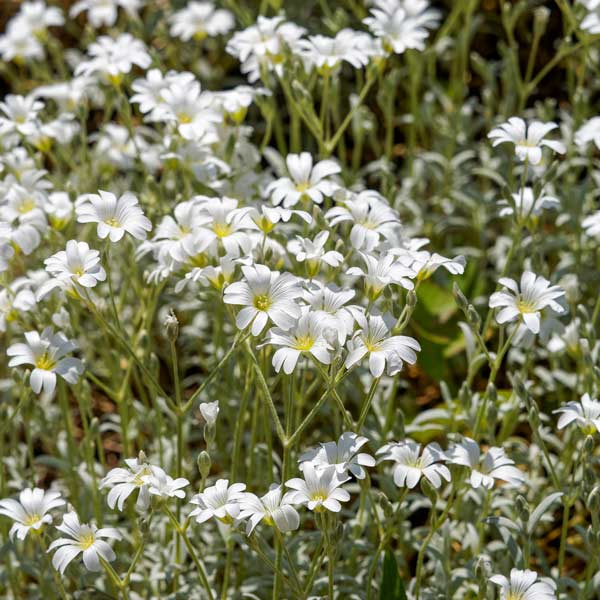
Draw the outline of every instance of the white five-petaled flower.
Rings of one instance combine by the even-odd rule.
[[[60,375],[65,381],[72,384],[76,383],[83,370],[83,362],[75,357],[64,357],[78,346],[72,341],[68,340],[62,332],[54,333],[51,327],[46,327],[40,335],[36,330],[24,333],[26,343],[16,343],[7,348],[7,355],[11,357],[8,366],[30,365],[34,367],[30,376],[30,384],[33,391],[39,394],[43,388],[44,392],[49,395],[53,394],[56,386],[56,374]]]
[[[450,481],[451,477],[450,471],[444,463],[447,459],[446,455],[441,449],[437,443],[431,443],[425,446],[421,453],[421,445],[412,440],[408,439],[403,441],[386,444],[377,451],[378,461],[391,461],[395,463],[393,474],[394,483],[399,487],[405,487],[412,489],[418,484],[422,477],[426,478],[433,487],[438,488],[442,485],[443,480]]]
[[[236,324],[239,329],[244,329],[251,324],[252,335],[256,336],[260,334],[270,318],[280,329],[289,330],[295,323],[301,313],[299,305],[294,301],[301,296],[302,291],[295,276],[289,273],[272,272],[269,268],[263,265],[242,266],[242,271],[245,277],[243,281],[235,282],[226,287],[224,291],[224,303],[244,306],[238,313],[236,319]]]
[[[348,353],[345,363],[346,368],[350,368],[368,355],[370,372],[375,377],[380,377],[386,368],[389,375],[394,375],[402,369],[404,362],[415,364],[417,357],[416,352],[421,350],[420,344],[412,337],[390,335],[393,320],[386,316],[376,315],[367,316],[357,312],[355,316],[359,329],[348,342]]]
[[[179,38],[184,41],[188,41],[193,38],[199,42],[205,38],[227,33],[234,27],[235,23],[234,17],[229,11],[221,9],[216,9],[212,2],[204,1],[200,2],[196,1],[191,1],[184,8],[173,13],[169,19],[171,24],[170,31],[171,36]]]
[[[470,438],[464,438],[460,443],[452,446],[448,453],[450,463],[461,465],[470,468],[470,483],[473,488],[483,487],[491,490],[496,479],[501,480],[516,486],[521,484],[525,479],[524,475],[515,465],[514,461],[507,456],[503,448],[497,447],[491,447],[482,456],[479,444]]]
[[[361,447],[368,442],[367,438],[352,432],[344,432],[337,442],[333,441],[320,444],[320,447],[307,451],[299,457],[300,467],[303,471],[308,462],[318,469],[334,466],[340,477],[346,478],[349,473],[358,479],[363,479],[367,476],[364,467],[373,467],[376,463],[374,458],[370,455],[359,451]]]
[[[282,204],[285,209],[296,205],[299,201],[307,199],[318,204],[322,204],[324,196],[331,196],[335,188],[335,184],[328,178],[341,171],[340,166],[332,160],[324,160],[317,163],[313,166],[313,159],[310,153],[304,152],[300,154],[289,154],[286,158],[286,164],[290,177],[283,177],[271,183],[267,188],[267,192],[271,197],[273,204],[277,205]]]
[[[497,574],[490,577],[490,581],[500,587],[500,600],[556,600],[556,587],[553,581],[546,578],[542,580],[538,579],[538,574],[530,570],[520,570],[513,568],[510,573],[510,579],[502,575]]]
[[[41,299],[56,287],[62,288],[66,291],[80,291],[79,286],[90,289],[106,279],[106,273],[100,263],[99,251],[90,248],[86,242],[80,242],[76,240],[68,240],[66,250],[60,251],[45,260],[46,271],[54,277],[39,287],[36,298]]]
[[[325,212],[325,218],[329,221],[329,225],[333,227],[344,222],[352,222],[352,227],[350,233],[350,241],[354,249],[370,252],[379,244],[381,237],[390,238],[400,227],[400,219],[398,213],[391,208],[383,196],[373,190],[367,190],[357,194],[349,193],[350,198],[343,200],[343,206],[336,206]],[[337,192],[333,195],[337,199]]]
[[[559,430],[564,428],[572,423],[575,423],[586,432],[591,433],[600,432],[600,401],[591,398],[589,394],[585,393],[579,401],[571,401],[562,405],[552,412],[560,414],[557,426]]]
[[[353,276],[359,276],[364,278],[365,292],[368,298],[373,301],[377,299],[385,288],[387,286],[392,284],[399,285],[408,290],[414,289],[414,283],[410,280],[416,276],[416,272],[396,259],[391,253],[387,253],[376,256],[359,252],[360,255],[366,267],[366,271],[359,267],[352,267],[347,270],[347,274]]]
[[[80,523],[78,515],[73,511],[64,515],[62,524],[55,528],[70,537],[57,539],[50,544],[49,551],[56,550],[52,560],[53,566],[62,574],[70,562],[81,553],[85,567],[91,571],[101,571],[101,559],[110,562],[114,561],[116,556],[110,545],[101,538],[120,540],[122,536],[116,528],[104,528],[98,529],[94,524],[84,524]]]
[[[538,165],[542,159],[542,147],[547,147],[560,154],[565,154],[566,146],[560,141],[553,141],[544,139],[547,134],[559,126],[554,122],[544,123],[537,121],[533,121],[528,124],[522,119],[518,117],[512,117],[505,123],[494,129],[488,134],[488,138],[493,139],[493,146],[508,142],[515,144],[515,152],[520,161],[526,161],[532,165]]]
[[[114,25],[117,19],[117,13],[119,5],[127,12],[129,16],[135,16],[138,8],[142,5],[145,0],[78,0],[70,9],[69,14],[72,18],[85,11],[90,24],[97,29],[103,25],[110,26]]]
[[[145,217],[137,199],[132,193],[127,192],[118,199],[114,194],[106,191],[99,190],[99,194],[90,194],[86,196],[84,201],[76,208],[79,223],[97,223],[97,233],[100,239],[109,238],[111,242],[119,242],[126,232],[140,240],[144,240],[148,232],[153,228],[149,219]]]
[[[9,537],[13,540],[15,536],[21,540],[25,539],[30,530],[37,534],[47,524],[52,523],[52,517],[48,511],[66,504],[59,492],[51,491],[45,491],[39,488],[25,489],[20,492],[18,501],[11,498],[0,500],[0,514],[10,518],[15,521],[9,532]]]
[[[600,235],[600,211],[597,211],[592,214],[588,216],[582,221],[582,225],[585,231],[586,235],[591,237]]]
[[[336,268],[343,262],[343,255],[335,250],[325,251],[325,245],[329,237],[329,231],[322,231],[315,236],[314,240],[297,236],[295,240],[291,240],[287,245],[288,251],[295,255],[297,262],[306,262],[309,276],[312,278],[318,274],[321,262],[330,266]]]
[[[593,142],[596,148],[600,149],[600,117],[598,116],[592,118],[587,121],[579,128],[575,134],[574,139],[575,144],[581,149],[584,150],[590,142]],[[598,4],[599,11],[598,22],[600,27],[600,1]]]
[[[137,458],[125,459],[126,468],[118,467],[114,468],[104,477],[100,483],[100,489],[106,488],[110,488],[107,498],[108,507],[114,509],[116,505],[119,511],[123,510],[124,503],[131,494],[137,490],[139,490],[138,496],[136,502],[136,508],[143,511],[149,507],[150,503],[150,497],[148,487],[147,477],[152,475],[154,467],[146,462],[145,456],[142,454]]]
[[[322,73],[329,74],[337,68],[344,61],[352,65],[356,70],[368,64],[372,39],[368,34],[350,29],[342,29],[336,33],[335,38],[322,35],[316,35],[310,36],[306,39],[299,40],[297,47],[308,69],[315,67]]]
[[[82,75],[86,76],[101,74],[113,83],[119,83],[123,75],[129,73],[135,65],[143,69],[149,68],[152,61],[144,42],[128,33],[121,33],[115,38],[107,36],[100,36],[88,47],[87,52],[89,59],[79,63],[75,70],[75,76]]]
[[[436,27],[439,22],[440,14],[437,10],[431,9],[427,0],[376,0],[370,16],[363,20],[375,36],[380,39],[384,50],[390,53],[402,54],[408,49],[415,49],[421,51],[425,49],[425,42],[429,34],[428,29]]]
[[[554,209],[560,207],[560,200],[554,196],[548,194],[542,193],[536,196],[532,187],[524,187],[516,193],[511,194],[514,206],[505,199],[500,200],[497,205],[502,208],[499,212],[500,217],[516,215],[517,220],[526,219],[532,216],[539,216],[544,209]]]
[[[254,494],[250,493],[245,493],[239,502],[240,510],[238,517],[241,520],[248,519],[246,530],[247,535],[250,535],[256,526],[263,520],[267,525],[276,527],[282,532],[286,532],[298,529],[300,521],[298,513],[289,501],[284,498],[281,485],[273,484],[267,493],[260,498]]]
[[[269,330],[265,345],[271,345],[279,347],[274,354],[272,360],[273,366],[278,373],[283,368],[284,373],[291,374],[296,366],[298,360],[302,354],[310,354],[320,362],[327,365],[331,363],[331,348],[323,334],[323,329],[319,315],[313,312],[306,312],[287,330],[276,327]]]
[[[305,504],[310,510],[321,512],[326,509],[332,512],[338,512],[342,509],[340,502],[346,502],[351,498],[347,490],[341,488],[342,484],[349,478],[340,476],[335,466],[330,466],[318,469],[309,462],[304,465],[303,471],[304,479],[296,478],[287,481],[285,485],[293,491],[286,492],[285,500],[295,504]]]
[[[236,483],[229,485],[228,479],[219,479],[214,486],[208,487],[201,493],[195,495],[189,502],[199,506],[191,512],[189,516],[194,517],[198,523],[202,523],[213,517],[224,523],[231,523],[238,518],[240,511],[240,502],[244,500],[246,485],[242,483]]]
[[[497,323],[502,324],[513,321],[518,318],[522,319],[524,324],[532,333],[536,334],[540,332],[541,311],[547,307],[557,313],[563,313],[565,309],[555,300],[564,296],[565,292],[561,287],[552,284],[542,276],[536,276],[533,272],[527,271],[521,275],[520,284],[509,278],[500,278],[499,283],[509,291],[499,291],[492,294],[489,301],[490,308],[501,308],[496,317]]]
[[[157,496],[161,498],[169,498],[174,497],[181,498],[185,498],[185,493],[182,488],[188,486],[190,482],[184,478],[177,478],[175,479],[170,476],[160,467],[153,467],[150,474],[143,477],[148,489],[149,494]]]

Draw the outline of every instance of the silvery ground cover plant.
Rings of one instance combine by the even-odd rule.
[[[0,136],[0,590],[1,598],[228,599],[536,600],[600,598],[600,380],[598,329],[600,318],[600,0],[506,0],[238,1],[118,0],[6,0],[2,2]]]

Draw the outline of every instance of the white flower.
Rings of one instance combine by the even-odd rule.
[[[122,512],[124,503],[131,494],[137,490],[139,491],[136,506],[139,510],[146,510],[150,504],[150,498],[147,479],[148,476],[152,475],[154,467],[146,462],[145,455],[141,454],[138,458],[125,459],[127,468],[118,467],[113,469],[104,477],[100,483],[100,489],[106,488],[110,488],[107,498],[107,502],[109,507],[114,510],[115,506]]]
[[[393,474],[394,483],[399,487],[405,487],[412,489],[417,485],[422,477],[426,478],[433,487],[438,488],[442,485],[444,479],[449,482],[451,478],[450,470],[443,463],[448,459],[437,443],[431,443],[425,446],[421,453],[421,445],[411,439],[403,441],[386,444],[377,451],[378,462],[392,460],[395,464]]]
[[[190,482],[184,478],[178,478],[174,479],[167,474],[162,468],[154,466],[151,470],[151,474],[145,475],[143,478],[148,488],[149,495],[154,495],[163,498],[169,498],[173,497],[184,498],[186,493],[181,488],[188,486]]]
[[[18,501],[11,498],[0,500],[0,514],[10,518],[15,521],[9,532],[9,537],[13,540],[15,536],[22,541],[32,529],[34,533],[39,533],[46,524],[52,523],[52,517],[49,511],[65,504],[59,492],[51,491],[45,491],[39,488],[25,489],[20,492]]]
[[[186,72],[168,71],[164,77],[162,73],[158,68],[148,70],[144,78],[136,79],[131,86],[135,94],[130,98],[130,102],[139,104],[139,109],[143,114],[152,113],[150,116],[151,120],[160,120],[160,111],[156,110],[165,104],[164,92],[171,86],[175,84],[184,85],[195,81],[195,77],[192,73]]]
[[[208,36],[212,37],[221,34],[226,34],[233,28],[235,23],[233,15],[229,11],[221,9],[216,9],[212,2],[203,2],[191,1],[182,9],[173,13],[169,20],[171,24],[170,31],[171,36],[177,37],[184,41],[188,41],[193,38],[199,42]]]
[[[77,347],[75,342],[68,340],[62,332],[54,334],[51,327],[46,327],[41,335],[36,331],[31,331],[24,334],[27,343],[17,343],[10,346],[6,351],[8,356],[12,357],[8,364],[9,368],[25,364],[35,366],[30,376],[30,384],[33,391],[39,394],[43,388],[44,392],[49,395],[53,394],[56,386],[56,374],[60,375],[66,381],[72,384],[76,383],[83,370],[83,363],[79,359],[71,357],[62,358]]]
[[[560,207],[560,200],[554,196],[541,193],[536,197],[533,188],[529,187],[524,187],[516,193],[511,194],[514,206],[509,203],[506,199],[501,199],[497,204],[502,209],[498,212],[501,217],[514,215],[516,210],[516,214],[519,219],[527,218],[531,216],[539,216],[544,209],[554,209]]]
[[[301,296],[302,291],[295,277],[288,273],[273,272],[267,267],[263,265],[254,265],[241,267],[246,280],[232,283],[224,289],[224,303],[245,306],[237,313],[236,324],[239,329],[244,329],[252,323],[252,335],[256,336],[260,334],[270,318],[280,329],[289,330],[300,316],[300,308],[295,300]]]
[[[375,8],[371,9],[371,16],[363,20],[375,36],[382,39],[383,48],[387,51],[399,54],[403,53],[408,49],[424,50],[426,40],[429,35],[428,29],[438,26],[440,15],[439,11],[430,8],[427,0],[375,0]]]
[[[6,33],[0,36],[0,53],[2,60],[8,62],[14,60],[40,60],[44,58],[44,49],[38,38],[31,34],[29,30],[20,26],[15,26],[15,21],[11,21],[8,26]]]
[[[48,27],[60,26],[64,24],[64,18],[61,10],[56,7],[48,7],[43,0],[36,0],[21,3],[19,12],[15,18],[24,29],[28,29],[34,36],[39,37],[43,35]]]
[[[564,291],[560,286],[552,285],[544,277],[536,276],[533,272],[527,271],[522,274],[520,285],[515,281],[509,278],[500,278],[499,283],[509,290],[496,292],[490,297],[489,308],[502,308],[495,317],[498,323],[503,324],[519,318],[532,333],[537,334],[540,330],[541,311],[547,307],[557,313],[562,313],[565,309],[555,300],[564,296]]]
[[[399,285],[408,290],[414,289],[414,283],[410,280],[416,276],[416,272],[412,269],[399,262],[392,254],[388,253],[377,256],[360,252],[359,253],[366,267],[366,271],[359,267],[351,267],[345,272],[349,275],[354,276],[360,276],[364,278],[365,292],[367,297],[372,301],[376,300],[387,286],[391,284]]]
[[[272,361],[273,366],[278,373],[282,368],[285,374],[291,374],[295,368],[298,360],[301,355],[306,353],[312,355],[320,362],[327,365],[331,363],[331,348],[323,335],[323,329],[319,315],[312,312],[306,312],[286,331],[277,327],[269,330],[265,345],[280,346],[273,356]]]
[[[381,377],[387,365],[387,375],[394,375],[402,369],[404,362],[415,364],[417,357],[416,352],[421,350],[420,344],[413,338],[406,336],[390,336],[390,329],[392,325],[392,319],[378,315],[371,315],[367,317],[361,313],[356,313],[355,316],[359,329],[348,342],[348,354],[345,361],[346,368],[350,368],[368,355],[370,372],[375,377]]]
[[[391,208],[380,194],[370,190],[356,194],[351,194],[350,198],[344,200],[344,206],[337,206],[327,211],[325,217],[329,222],[331,228],[343,222],[349,222],[353,223],[350,235],[350,241],[353,247],[358,250],[363,249],[367,252],[371,252],[379,243],[382,236],[386,239],[392,237],[394,233],[400,226],[400,220],[397,212]]]
[[[542,159],[542,147],[545,146],[562,155],[566,152],[566,147],[562,142],[543,139],[548,133],[559,126],[554,122],[544,123],[537,121],[532,121],[527,125],[524,120],[518,117],[512,117],[505,123],[494,129],[488,134],[488,138],[493,139],[493,147],[506,142],[515,144],[515,152],[520,161],[527,161],[532,165],[538,165]]]
[[[345,479],[350,473],[358,479],[366,478],[365,466],[372,467],[376,464],[375,460],[370,454],[359,452],[362,446],[368,442],[367,438],[351,432],[344,432],[337,442],[333,441],[320,444],[320,447],[307,451],[299,457],[300,467],[303,471],[308,462],[318,469],[334,466],[339,476]]]
[[[108,36],[100,36],[88,47],[87,52],[89,59],[78,64],[75,70],[75,75],[91,76],[100,73],[113,83],[119,83],[123,75],[129,73],[134,65],[144,69],[148,68],[152,61],[143,42],[128,33],[121,33],[114,39]]]
[[[122,536],[119,531],[113,528],[105,528],[99,529],[93,524],[81,524],[78,516],[75,512],[70,512],[64,515],[63,523],[55,528],[70,537],[57,539],[49,545],[49,551],[56,550],[52,560],[53,566],[62,574],[70,562],[81,553],[85,567],[91,571],[101,571],[101,559],[111,563],[116,557],[114,551],[102,538],[119,540]]]
[[[470,468],[470,483],[473,488],[483,487],[490,490],[493,486],[495,478],[516,486],[521,484],[525,479],[524,475],[510,458],[506,456],[504,449],[497,447],[490,447],[482,457],[478,442],[465,437],[460,443],[453,446],[448,453],[450,463],[461,465]]]
[[[22,313],[28,312],[36,307],[36,300],[35,295],[29,286],[34,285],[33,281],[27,278],[17,278],[8,286],[0,291],[0,332],[6,332],[8,323],[20,317]]]
[[[286,158],[286,164],[290,177],[283,177],[271,183],[267,188],[267,192],[271,197],[273,204],[277,205],[282,204],[284,208],[289,208],[295,205],[301,200],[310,200],[318,204],[322,204],[324,196],[331,196],[335,188],[335,184],[328,179],[332,175],[341,172],[340,166],[332,160],[324,160],[317,163],[313,166],[312,156],[307,151],[300,154],[289,154]]]
[[[219,401],[214,401],[212,402],[206,402],[200,403],[199,408],[201,414],[207,424],[211,426],[215,425],[218,416],[219,410]]]
[[[319,316],[324,335],[331,344],[328,332],[334,332],[340,347],[344,344],[347,337],[354,331],[354,319],[353,312],[355,307],[345,306],[355,295],[354,289],[339,289],[331,285],[327,286],[317,281],[312,280],[310,289],[304,294],[304,299],[310,306],[312,311]]]
[[[5,135],[15,132],[27,137],[32,135],[37,130],[38,122],[38,113],[44,108],[44,103],[31,96],[24,96],[8,94],[0,104],[0,131]]]
[[[598,117],[594,117],[585,122],[577,131],[574,138],[575,143],[580,149],[584,149],[591,141],[595,144],[596,148],[600,149],[600,116]],[[600,27],[600,16],[598,20]]]
[[[581,29],[593,35],[600,33],[600,3],[596,0],[579,0],[579,3],[583,4],[588,11],[582,20],[580,24]]]
[[[56,229],[61,230],[68,224],[72,217],[73,213],[73,204],[66,192],[51,192],[48,196],[44,204],[43,208],[49,218],[51,225]]]
[[[227,52],[240,60],[242,64],[241,71],[247,75],[250,82],[258,81],[261,74],[261,66],[280,75],[283,73],[286,46],[293,49],[306,30],[292,23],[286,22],[282,15],[270,18],[259,15],[255,24],[242,31],[236,32],[228,42],[226,48]]]
[[[591,236],[589,237],[600,235],[600,211],[597,211],[592,214],[588,216],[582,221],[582,225],[585,230],[586,235]]]
[[[240,503],[244,500],[246,485],[242,483],[237,483],[230,485],[228,479],[219,479],[214,486],[208,487],[201,493],[195,495],[189,502],[199,506],[191,512],[189,516],[194,517],[198,523],[203,523],[212,517],[216,518],[222,522],[230,524],[239,517],[240,509]]]
[[[135,16],[137,11],[146,0],[78,0],[71,8],[69,14],[71,17],[75,17],[86,10],[89,22],[94,28],[98,28],[104,25],[109,26],[114,25],[117,19],[117,10],[120,5],[131,16]]]
[[[295,215],[299,217],[308,224],[311,224],[313,220],[311,215],[305,211],[284,208],[280,206],[275,207],[264,204],[260,205],[260,212],[254,207],[249,213],[250,217],[261,231],[266,234],[270,233],[274,228],[277,223],[281,222],[286,223],[290,221],[291,217]]]
[[[318,469],[310,463],[305,463],[303,470],[304,479],[296,478],[287,481],[284,485],[294,491],[289,491],[284,497],[285,501],[295,504],[304,504],[310,509],[320,513],[325,509],[334,512],[338,512],[342,509],[340,502],[347,502],[350,498],[350,494],[340,486],[349,478],[341,478],[334,465]]]
[[[6,223],[0,222],[0,274],[9,268],[9,263],[15,252],[10,242],[11,234],[11,227]]]
[[[367,34],[349,29],[341,29],[333,38],[322,35],[314,35],[298,41],[297,48],[309,69],[315,67],[322,73],[329,73],[337,68],[344,60],[357,69],[367,65],[369,61],[369,50],[371,39]]]
[[[319,271],[321,261],[332,267],[337,268],[343,261],[343,255],[336,251],[325,251],[325,245],[329,237],[329,231],[322,231],[315,236],[314,240],[297,236],[295,240],[289,241],[287,247],[288,251],[295,255],[297,262],[306,262],[308,273],[311,278],[315,277]]]
[[[267,525],[276,527],[282,532],[286,532],[298,529],[300,521],[297,510],[283,496],[282,485],[273,484],[267,493],[260,498],[251,493],[245,493],[239,502],[240,510],[238,517],[241,520],[248,519],[246,530],[247,535],[250,535],[256,526],[263,520]]]
[[[453,275],[463,275],[466,262],[464,256],[460,255],[452,259],[443,256],[437,253],[432,254],[426,250],[417,249],[429,240],[425,239],[413,239],[408,244],[408,248],[391,248],[389,252],[391,255],[398,256],[400,263],[409,268],[416,273],[416,278],[420,281],[428,279],[436,272],[439,267],[443,268]]]
[[[117,199],[115,195],[109,192],[99,190],[99,194],[88,194],[85,199],[76,209],[77,216],[80,223],[98,223],[97,234],[101,240],[109,237],[111,242],[118,242],[126,232],[130,234],[135,238],[141,240],[146,239],[146,233],[152,229],[152,224],[144,215],[136,197],[131,192],[127,192]]]
[[[513,568],[510,573],[510,580],[502,575],[493,575],[490,579],[491,582],[501,587],[500,594],[500,600],[556,600],[556,587],[553,581],[546,578],[543,581],[538,579],[538,574],[530,570],[520,570]]]
[[[579,401],[571,401],[564,404],[553,412],[561,415],[558,422],[557,427],[559,430],[564,428],[572,423],[576,423],[583,430],[591,433],[600,432],[600,402],[591,398],[589,394],[585,393]]]
[[[90,249],[88,243],[75,240],[68,240],[65,251],[60,251],[44,261],[46,271],[54,277],[39,288],[37,294],[38,300],[48,294],[52,289],[59,287],[69,291],[80,291],[79,286],[86,288],[93,288],[100,282],[106,280],[106,274],[100,263],[99,251]]]

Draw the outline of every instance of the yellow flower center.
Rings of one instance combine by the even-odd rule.
[[[111,217],[105,221],[106,224],[112,227],[120,227],[121,225],[119,221],[114,217]]]
[[[267,311],[270,307],[272,303],[270,298],[266,295],[259,295],[254,298],[254,305],[258,310],[263,311]]]
[[[44,370],[52,370],[56,363],[53,359],[49,357],[47,353],[45,353],[37,359],[35,364],[37,368]]]
[[[95,537],[93,533],[89,531],[89,533],[84,534],[79,540],[80,547],[84,550],[88,549],[93,545],[95,541]]]
[[[527,301],[523,299],[519,299],[516,304],[518,310],[522,313],[534,313],[538,311],[535,306],[531,301]]]
[[[303,183],[298,183],[296,186],[296,190],[303,193],[304,192],[308,189],[309,189],[310,185],[308,182],[301,182]]]
[[[25,214],[29,212],[35,208],[36,204],[34,200],[30,198],[26,198],[23,202],[22,201],[18,208],[18,212],[21,214]]]
[[[298,350],[303,351],[309,351],[313,346],[315,341],[312,337],[307,335],[308,336],[301,336],[296,338],[294,347]]]
[[[216,235],[220,238],[229,236],[232,232],[232,228],[229,224],[225,223],[217,223],[217,222],[213,224],[213,230]]]
[[[189,114],[184,112],[181,112],[177,114],[178,121],[182,124],[188,124],[192,122],[192,118]]]
[[[34,513],[35,514],[28,515],[26,519],[24,520],[23,524],[27,526],[32,526],[37,523],[41,520],[41,515]]]

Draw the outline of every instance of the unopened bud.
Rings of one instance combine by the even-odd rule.
[[[491,574],[491,564],[490,559],[486,556],[479,556],[475,564],[475,573],[477,578],[480,583],[486,585],[489,578]]]
[[[215,439],[216,433],[216,428],[214,424],[207,423],[204,427],[203,432],[203,436],[206,443],[209,448],[211,447]]]
[[[542,35],[546,28],[549,20],[550,14],[550,9],[544,6],[540,6],[533,10],[534,16],[534,30],[538,35]]]
[[[590,456],[593,452],[595,447],[595,443],[594,439],[592,435],[587,435],[584,441],[583,446],[583,452],[585,456]]]
[[[413,308],[416,306],[417,302],[417,296],[414,290],[409,290],[406,297],[406,304],[409,308]]]
[[[457,283],[453,283],[453,291],[454,297],[459,307],[464,311],[466,311],[468,306],[468,302]]]
[[[467,311],[466,315],[468,323],[475,329],[479,330],[481,323],[481,318],[479,314],[476,310],[473,305],[469,305]]]
[[[519,494],[515,500],[516,510],[518,515],[521,520],[526,524],[529,519],[530,515],[530,511],[528,503],[526,499],[523,495]]]
[[[144,451],[142,450],[140,450],[138,456],[137,461],[138,459],[138,464],[143,464],[147,463],[147,457]]]
[[[459,399],[462,406],[466,409],[470,406],[472,397],[472,393],[470,388],[467,382],[463,380],[459,393]]]
[[[539,413],[536,406],[532,404],[528,412],[530,425],[534,431],[537,431],[540,425]]]
[[[163,324],[165,329],[165,335],[169,341],[174,342],[177,338],[179,334],[179,322],[173,310],[170,310],[169,313],[165,319]]]
[[[490,382],[487,387],[486,393],[488,398],[489,402],[495,404],[497,401],[497,390],[495,386],[492,382]]]
[[[211,469],[212,463],[209,453],[205,451],[201,451],[198,456],[197,463],[198,469],[203,479],[207,477]]]
[[[394,509],[392,504],[384,493],[380,491],[378,499],[380,506],[384,515],[386,519],[391,519],[394,513]]]
[[[424,495],[429,499],[433,507],[436,504],[438,496],[437,490],[433,486],[426,478],[422,478],[420,482],[421,490]]]

